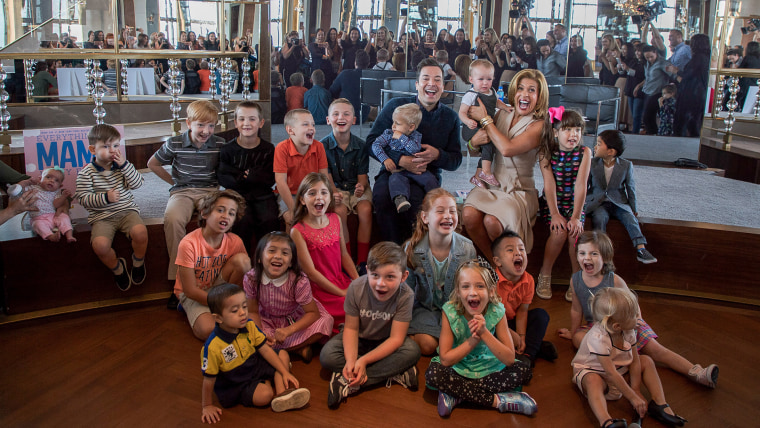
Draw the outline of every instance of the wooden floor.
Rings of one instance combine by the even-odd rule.
[[[183,315],[166,309],[157,302],[136,307],[105,310],[1,326],[0,378],[3,385],[0,395],[0,427],[68,426],[154,426],[200,426],[200,342],[194,339]],[[350,398],[335,412],[326,407],[327,381],[317,359],[309,364],[294,361],[293,374],[313,393],[309,408],[276,415],[268,409],[235,408],[224,410],[221,423],[227,426],[280,424],[284,426],[404,426],[417,425],[478,426],[573,427],[594,426],[594,417],[570,381],[572,351],[570,343],[554,336],[555,329],[569,325],[569,305],[561,299],[565,289],[556,286],[552,301],[536,299],[535,306],[547,308],[552,318],[547,337],[556,343],[561,357],[554,363],[538,361],[532,382],[524,389],[538,401],[539,411],[533,418],[464,406],[456,409],[447,421],[436,416],[436,393],[426,390],[410,392],[397,385],[387,389],[382,386]],[[760,419],[760,368],[757,363],[760,352],[760,310],[642,294],[641,303],[645,318],[661,336],[661,342],[695,362],[720,364],[719,386],[715,391],[702,387],[666,369],[659,370],[668,400],[677,412],[690,420],[688,427],[758,426]],[[609,404],[613,416],[630,418],[631,407],[623,400]],[[430,359],[424,357],[417,366],[423,373]],[[659,426],[658,422],[646,420],[646,427]]]

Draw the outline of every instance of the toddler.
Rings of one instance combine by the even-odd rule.
[[[304,86],[304,74],[297,72],[290,75],[290,81],[291,85],[285,90],[285,95],[287,106],[287,111],[304,108],[304,94],[308,91]]]
[[[377,62],[371,70],[391,71],[395,70],[391,62],[389,61],[390,57],[388,50],[384,49],[379,49],[376,54]]]
[[[390,172],[389,183],[389,193],[399,213],[406,212],[411,206],[409,199],[411,180],[423,187],[426,193],[440,186],[434,174],[428,171],[417,174],[399,168],[392,158],[391,153],[395,153],[395,157],[404,156],[412,156],[421,150],[421,143],[422,135],[416,130],[422,119],[422,113],[419,106],[415,102],[399,106],[395,109],[392,116],[393,123],[392,128],[384,131],[372,144],[372,150],[376,158],[383,164],[383,168]]]
[[[30,187],[37,190],[35,205],[38,211],[29,211],[33,230],[43,239],[54,242],[58,242],[63,234],[69,243],[77,241],[73,234],[73,229],[67,209],[72,197],[71,193],[68,189],[62,188],[65,177],[64,170],[58,167],[46,168],[42,173],[40,183]]]
[[[657,135],[664,136],[673,136],[673,127],[676,110],[676,98],[675,98],[677,90],[675,85],[671,83],[662,88],[662,96],[658,99],[659,109],[657,116],[659,120],[658,130]]]
[[[471,63],[469,69],[469,81],[473,86],[462,98],[459,111],[459,117],[463,124],[462,129],[462,139],[469,142],[476,133],[479,125],[475,120],[469,118],[468,113],[470,106],[477,105],[479,101],[486,108],[487,116],[493,117],[497,108],[506,110],[506,105],[499,99],[492,86],[494,75],[494,66],[489,60],[479,59]],[[484,183],[494,186],[500,186],[499,182],[493,174],[491,168],[493,159],[496,153],[493,143],[489,143],[479,146],[481,153],[478,169],[470,181],[479,187],[484,187]],[[486,124],[484,119],[480,124],[481,129]]]

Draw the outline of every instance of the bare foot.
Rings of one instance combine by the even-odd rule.
[[[66,234],[67,241],[68,243],[72,243],[77,241],[78,240],[74,237],[72,232],[70,232]]]
[[[47,237],[47,241],[48,240],[52,242],[59,242],[61,237],[61,236],[60,232],[55,232]]]

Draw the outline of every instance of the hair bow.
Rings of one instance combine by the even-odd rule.
[[[558,106],[560,107],[550,107],[548,110],[549,115],[550,123],[553,123],[555,119],[561,122],[563,114],[565,110],[563,106]]]

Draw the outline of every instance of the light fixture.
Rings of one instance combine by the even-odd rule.
[[[648,0],[612,0],[614,6],[616,10],[620,11],[624,15],[637,15],[641,14],[639,8],[648,4]]]

